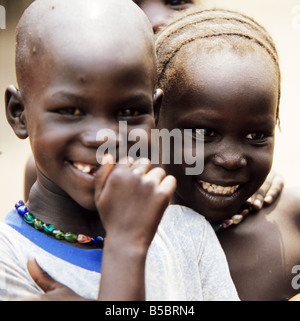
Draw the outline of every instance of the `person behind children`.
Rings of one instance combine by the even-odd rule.
[[[275,126],[279,122],[280,72],[278,57],[273,41],[265,29],[253,20],[241,14],[224,10],[206,10],[192,9],[173,20],[158,36],[156,43],[158,62],[158,87],[164,91],[164,97],[159,116],[158,128],[178,129],[193,129],[194,139],[204,139],[204,157],[204,171],[198,175],[185,175],[187,164],[164,164],[165,171],[177,179],[177,188],[171,203],[187,206],[202,214],[215,226],[222,229],[218,234],[219,239],[227,257],[232,277],[241,300],[287,300],[297,293],[297,286],[293,286],[293,267],[300,265],[300,249],[296,245],[300,240],[300,203],[299,192],[284,190],[281,196],[272,205],[261,210],[261,214],[248,216],[243,221],[243,216],[233,216],[251,195],[261,186],[271,169],[273,155]]]
[[[199,4],[200,1],[194,0],[133,0],[146,14],[152,26],[154,33],[157,33],[161,27],[167,23],[172,17],[176,11],[181,11],[189,8],[195,5],[195,4]]]
[[[135,3],[144,11],[151,23],[154,33],[157,33],[160,28],[169,21],[176,11],[186,10],[187,9],[201,3],[201,1],[189,0],[134,0]],[[251,205],[253,209],[258,210],[262,208],[264,204],[269,205],[279,196],[284,184],[282,176],[272,171],[267,179],[259,190],[247,200],[247,205]],[[26,201],[28,198],[29,192],[36,179],[36,171],[33,157],[31,155],[26,164],[24,182],[24,195]],[[248,213],[249,209],[243,209],[243,213]]]
[[[15,133],[21,139],[29,138],[37,169],[37,182],[32,186],[27,204],[19,201],[0,226],[0,283],[6,285],[0,292],[1,299],[20,299],[34,296],[35,300],[73,298],[123,300],[239,300],[232,281],[224,253],[210,224],[201,216],[186,207],[167,205],[175,188],[175,179],[160,168],[151,169],[150,160],[129,160],[114,165],[111,155],[104,156],[100,169],[96,152],[107,140],[96,140],[100,129],[115,134],[115,146],[120,149],[122,136],[118,135],[120,121],[126,121],[128,131],[138,128],[149,135],[142,143],[149,145],[150,130],[154,127],[154,111],[161,100],[161,91],[155,88],[156,72],[155,53],[152,28],[144,13],[130,0],[88,0],[36,0],[24,13],[17,27],[16,68],[19,90],[10,85],[6,92],[6,108],[7,118]],[[95,245],[102,248],[105,235],[104,249],[90,249]],[[43,270],[50,276],[45,278]],[[135,142],[128,142],[129,148]]]

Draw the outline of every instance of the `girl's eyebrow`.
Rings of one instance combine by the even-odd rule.
[[[197,123],[200,122],[205,122],[209,123],[210,122],[216,124],[216,122],[221,121],[222,121],[222,115],[217,112],[215,114],[211,109],[208,113],[205,109],[201,112],[199,109],[197,112],[192,112],[180,119],[180,122],[184,122],[182,123],[188,122],[192,124],[192,125]],[[275,127],[276,125],[276,120],[274,117],[270,116],[262,115],[260,118],[260,115],[256,115],[253,119],[249,119],[249,125],[254,119],[255,124],[255,126],[264,127]]]
[[[195,112],[192,112],[186,115],[181,119],[184,121],[186,120],[191,121],[202,121],[200,120],[209,121],[215,121],[217,117],[218,118],[222,118],[222,116],[217,113],[213,113],[210,109],[209,114],[205,108],[202,112],[200,109]]]

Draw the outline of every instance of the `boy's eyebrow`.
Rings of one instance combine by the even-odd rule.
[[[69,92],[63,91],[58,91],[60,92],[55,92],[52,96],[51,94],[51,99],[56,100],[64,99],[77,104],[83,104],[87,103],[88,100],[84,97],[83,96],[74,94]]]
[[[89,99],[84,97],[85,96],[78,95],[65,91],[58,91],[60,92],[55,92],[52,96],[51,94],[51,99],[56,100],[64,99],[77,104],[83,104],[81,105],[87,104],[89,103]],[[143,93],[139,93],[132,95],[118,102],[118,104],[122,104],[126,105],[134,103],[136,104],[139,103],[143,103],[152,104],[152,99],[147,94]]]

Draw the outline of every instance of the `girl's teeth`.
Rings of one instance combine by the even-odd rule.
[[[203,189],[207,191],[212,194],[227,195],[231,195],[238,189],[239,185],[231,186],[222,186],[214,184],[210,184],[210,183],[199,180],[199,183],[201,183]]]

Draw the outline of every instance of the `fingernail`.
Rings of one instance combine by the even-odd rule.
[[[149,163],[151,161],[147,158],[143,157],[138,159],[134,162],[137,164],[141,164],[145,165]]]
[[[104,155],[101,161],[101,165],[105,165],[106,164],[111,163],[112,157],[112,155],[110,154],[104,154]]]
[[[254,204],[257,208],[261,208],[262,204],[263,203],[259,200],[257,198],[254,202]]]
[[[268,203],[268,204],[272,203],[273,199],[273,197],[269,195],[267,195],[264,200],[264,202]]]

